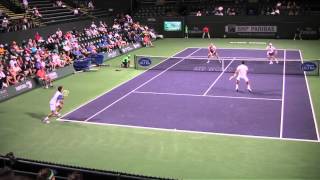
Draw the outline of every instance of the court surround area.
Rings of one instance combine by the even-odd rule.
[[[280,63],[269,65],[266,59],[266,51],[261,49],[217,49],[223,62],[215,60],[206,63],[207,48],[197,47],[187,48],[171,57],[165,59],[160,63],[135,78],[124,83],[88,102],[61,117],[59,121],[75,122],[93,124],[141,128],[180,132],[201,133],[231,136],[238,136],[254,138],[263,138],[285,140],[306,141],[319,142],[319,135],[308,84],[305,73],[299,68],[303,60],[300,50],[293,50],[285,49],[279,50],[278,56]],[[247,93],[244,82],[240,83],[240,92],[235,92],[235,82],[228,79],[243,59],[249,67],[249,77],[252,84],[253,93]]]

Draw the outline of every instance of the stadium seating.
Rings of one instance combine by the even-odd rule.
[[[43,24],[52,24],[59,23],[68,22],[76,20],[84,19],[84,17],[82,16],[77,16],[73,14],[72,8],[67,6],[65,7],[61,7],[53,6],[53,2],[49,0],[30,0],[29,2],[29,6],[32,7],[37,7],[42,16],[41,20]]]
[[[74,68],[77,70],[89,70],[91,64],[102,65],[105,56],[98,53],[103,52],[111,52],[114,50],[119,52],[121,48],[129,46],[135,43],[141,43],[141,39],[146,36],[152,35],[152,29],[148,28],[137,23],[132,22],[132,18],[128,15],[121,17],[114,25],[118,25],[120,20],[128,22],[130,24],[130,28],[125,30],[124,27],[114,28],[111,26],[107,26],[104,22],[100,21],[96,26],[94,22],[91,23],[90,27],[85,28],[81,31],[63,32],[58,29],[55,33],[47,37],[49,38],[43,37],[37,32],[35,36],[35,40],[30,39],[21,45],[15,41],[9,44],[2,44],[0,40],[0,48],[3,52],[0,58],[4,67],[3,71],[8,72],[18,60],[20,62],[19,66],[26,65],[28,71],[27,75],[22,71],[17,70],[18,73],[11,77],[6,78],[6,82],[1,83],[5,87],[11,86],[23,81],[27,78],[34,75],[36,71],[42,67],[46,68],[49,72],[66,66],[71,64],[74,59]],[[27,63],[31,60],[32,67]],[[14,50],[10,50],[10,47],[14,47]],[[47,54],[44,56],[40,56],[40,54]],[[42,48],[39,49],[35,48],[38,46]],[[134,36],[129,36],[129,34],[133,34]],[[134,27],[139,27],[136,29],[132,28]]]

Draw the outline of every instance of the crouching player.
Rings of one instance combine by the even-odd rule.
[[[208,48],[208,59],[207,63],[209,63],[211,58],[216,57],[219,61],[220,62],[221,62],[218,55],[216,46],[212,43],[211,43]]]
[[[63,87],[61,86],[59,86],[58,89],[54,95],[51,99],[49,103],[50,107],[50,112],[47,117],[45,117],[42,121],[45,123],[50,123],[50,121],[49,119],[54,116],[58,117],[61,116],[59,113],[61,110],[63,106],[64,102],[63,103],[64,98],[63,91]]]
[[[237,93],[239,91],[239,87],[240,79],[244,79],[247,85],[247,90],[250,92],[252,92],[252,89],[251,89],[248,77],[247,78],[248,66],[244,64],[246,63],[243,60],[242,63],[237,67],[235,72],[234,75],[229,78],[229,80],[231,80],[236,77],[236,89]]]

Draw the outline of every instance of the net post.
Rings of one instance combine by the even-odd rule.
[[[225,59],[223,58],[221,58],[222,69],[220,70],[224,71],[225,65]]]
[[[320,78],[320,66],[319,68],[320,63],[320,59],[316,60],[317,64],[316,62],[317,68],[317,74]]]
[[[136,65],[137,61],[136,58],[137,60],[137,58],[135,54],[134,55],[134,69],[137,69],[137,63]]]

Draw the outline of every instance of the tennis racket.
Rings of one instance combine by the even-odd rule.
[[[64,97],[67,97],[69,94],[69,90],[63,90],[63,92],[62,93]]]

